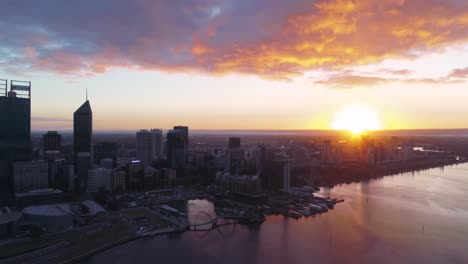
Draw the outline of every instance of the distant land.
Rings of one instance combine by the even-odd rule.
[[[313,136],[338,135],[344,132],[343,131],[333,130],[215,130],[191,129],[189,133],[196,135],[196,134],[203,135],[275,135],[308,136],[306,135]],[[393,130],[382,130],[372,131],[372,134],[379,136],[420,136],[443,137],[468,137],[468,128],[461,128],[459,129],[415,129]],[[94,130],[93,134],[132,134],[139,130]],[[47,132],[47,130],[33,130],[31,134],[41,134]],[[65,134],[72,134],[72,130],[59,130],[60,133]]]

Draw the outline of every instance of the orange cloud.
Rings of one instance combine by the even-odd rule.
[[[100,73],[112,67],[129,67],[146,70],[183,71],[200,71],[213,74],[236,73],[252,74],[270,78],[284,79],[302,74],[306,71],[321,69],[329,70],[375,63],[387,58],[416,57],[453,44],[468,42],[468,1],[457,0],[342,0],[247,1],[241,4],[237,1],[227,4],[212,0],[186,2],[155,0],[129,1],[121,5],[111,5],[105,0],[98,3],[84,3],[80,10],[67,2],[54,5],[49,16],[37,11],[40,3],[30,4],[25,11],[22,5],[17,6],[16,12],[25,12],[23,20],[10,12],[0,18],[0,23],[6,24],[2,45],[11,45],[0,50],[0,54],[12,59],[2,65],[11,65],[18,61],[32,69],[47,70],[67,73],[81,71]],[[69,13],[77,13],[77,19],[70,17],[55,18],[52,14]],[[94,5],[112,9],[108,13],[96,15],[94,10],[101,10]],[[22,61],[8,53],[15,52],[23,54]],[[390,73],[396,75],[410,75],[408,71]],[[127,20],[128,10],[132,10],[133,18]],[[84,22],[93,26],[92,30],[82,26]],[[33,36],[28,39],[19,36]],[[5,40],[16,40],[11,43]]]
[[[203,44],[196,44],[192,47],[191,51],[193,55],[198,56],[203,55],[211,50]]]
[[[413,51],[427,51],[468,40],[468,3],[455,3],[451,1],[444,2],[431,0],[414,0],[410,1],[396,0],[361,0],[357,1],[345,0],[335,0],[333,1],[318,1],[315,5],[315,11],[303,14],[291,15],[284,24],[282,32],[270,38],[244,45],[213,48],[218,50],[217,56],[213,57],[216,53],[211,54],[204,58],[205,63],[222,72],[240,72],[264,75],[288,77],[309,70],[320,68],[333,68],[366,64],[376,62],[386,58],[415,56]],[[402,71],[394,74],[406,75],[410,72]]]

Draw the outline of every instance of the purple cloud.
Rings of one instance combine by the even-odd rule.
[[[98,1],[80,0],[47,0],[41,1],[7,0],[2,3],[3,14],[0,18],[0,69],[7,71],[50,71],[68,74],[83,73],[100,73],[114,67],[170,71],[202,71],[216,74],[230,72],[254,74],[275,78],[283,78],[320,68],[340,67],[364,64],[378,61],[389,56],[409,56],[412,50],[422,51],[468,40],[468,34],[468,3],[456,0],[441,1],[431,0],[402,1],[398,0],[364,1],[338,0],[298,0],[286,1],[280,0],[262,1],[240,0],[233,1],[223,0],[133,0],[102,0]],[[403,70],[393,75],[406,75],[410,73]]]

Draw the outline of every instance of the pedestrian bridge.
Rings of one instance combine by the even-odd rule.
[[[207,231],[211,230],[216,229],[222,226],[233,225],[235,225],[237,222],[234,220],[230,222],[224,222],[220,224],[219,225],[218,220],[221,218],[218,216],[214,218],[209,214],[205,211],[200,211],[197,215],[195,219],[195,221],[193,225],[189,225],[189,230],[192,231]],[[209,220],[204,222],[200,223],[198,221],[200,215],[204,215],[208,217]]]

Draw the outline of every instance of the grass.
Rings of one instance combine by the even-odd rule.
[[[92,228],[85,230],[72,230],[57,234],[48,235],[34,239],[27,239],[21,242],[8,244],[1,246],[0,253],[0,259],[6,258],[22,254],[49,246],[62,241],[67,241],[72,243],[73,248],[79,249],[83,247],[87,249],[129,236],[133,234],[131,225],[123,223],[119,223],[107,228]]]
[[[49,246],[62,241],[67,241],[72,243],[64,249],[58,251],[63,252],[62,256],[56,257],[59,259],[69,259],[74,256],[78,256],[92,250],[119,240],[133,237],[136,226],[130,222],[118,221],[108,227],[101,227],[97,226],[78,230],[72,230],[57,234],[51,234],[34,239],[30,239],[20,242],[1,246],[0,253],[0,259],[6,258],[22,254]],[[121,211],[121,215],[133,221],[137,218],[144,217],[149,220],[143,224],[153,226],[168,224],[164,220],[149,210],[144,208],[132,208]]]
[[[122,211],[122,216],[126,217],[133,220],[140,217],[145,217],[149,219],[149,224],[154,225],[159,225],[166,224],[166,222],[157,215],[153,213],[149,210],[145,208],[131,208]]]

